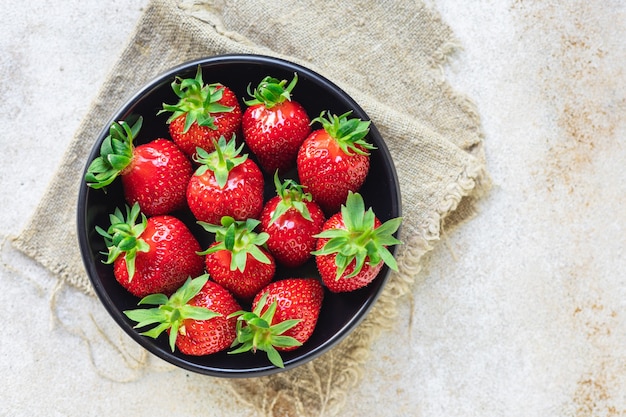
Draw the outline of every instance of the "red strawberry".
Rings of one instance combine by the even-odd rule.
[[[346,200],[349,191],[357,192],[364,182],[369,170],[369,150],[376,148],[364,139],[369,131],[369,122],[354,118],[349,119],[350,111],[340,116],[335,115],[324,118],[324,111],[320,116],[311,122],[321,122],[323,128],[312,132],[303,143],[298,152],[297,161],[297,168],[300,181],[327,214],[334,214]]]
[[[277,172],[274,178],[277,195],[267,202],[261,214],[261,230],[270,235],[266,245],[278,262],[288,267],[297,267],[302,265],[312,256],[311,252],[315,249],[316,239],[314,235],[321,232],[325,219],[323,211],[312,199],[311,194],[303,192],[303,187],[292,180],[288,179],[281,183]]]
[[[132,144],[142,127],[142,117],[131,127],[124,121],[112,123],[108,135],[102,143],[100,154],[89,166],[85,178],[87,185],[95,189],[104,188],[113,182],[117,177],[121,177],[125,199],[131,205],[138,203],[142,212],[148,216],[167,214],[184,207],[186,202],[186,186],[193,172],[191,163],[183,152],[171,141],[160,138],[136,147]]]
[[[199,148],[194,160],[201,164],[190,180],[187,189],[187,200],[189,208],[198,220],[213,224],[218,224],[223,216],[230,216],[237,220],[244,220],[248,218],[258,218],[263,208],[263,200],[264,182],[263,175],[258,166],[245,155],[240,156],[242,145],[237,149],[234,136],[228,143],[222,136],[216,146],[216,150],[210,154]]]
[[[215,233],[215,242],[205,251],[200,254],[206,255],[205,262],[207,271],[212,279],[217,282],[237,297],[243,300],[250,301],[258,291],[267,285],[273,278],[276,268],[275,261],[268,251],[262,247],[269,236],[265,233],[257,234],[254,230],[260,222],[254,219],[248,219],[244,221],[236,221],[232,217],[226,216],[221,219],[221,225],[215,225],[199,222],[208,232]]]
[[[292,100],[291,93],[297,82],[297,74],[294,74],[294,78],[286,88],[285,85],[288,80],[279,80],[268,76],[264,78],[252,93],[248,87],[248,94],[254,98],[245,102],[249,107],[244,112],[242,119],[242,127],[244,139],[251,151],[257,158],[262,169],[268,173],[273,173],[278,169],[286,171],[294,166],[297,153],[300,146],[311,131],[309,118],[304,108],[297,102]]]
[[[371,208],[365,211],[363,199],[360,194],[350,192],[346,202],[340,211],[327,220],[321,233],[317,235],[317,250],[313,253],[316,257],[316,263],[323,282],[331,292],[346,292],[355,290],[365,286],[375,279],[384,264],[397,271],[397,263],[386,247],[402,243],[393,236],[400,226],[401,218],[391,219],[382,224],[375,216]]]
[[[190,276],[196,276],[204,271],[203,257],[197,254],[201,249],[199,243],[182,221],[170,215],[155,216],[148,218],[140,212],[139,205],[135,204],[132,209],[126,206],[126,216],[119,208],[110,216],[111,224],[107,231],[96,225],[96,231],[104,237],[108,251],[107,264],[113,263],[115,277],[121,285],[134,295],[140,297],[155,293],[172,293]],[[137,221],[141,213],[141,222]]]
[[[265,351],[273,364],[278,367],[285,367],[278,351],[290,351],[300,346],[310,338],[316,326],[324,295],[322,285],[316,279],[308,278],[291,278],[273,282],[259,292],[253,301],[252,312],[239,311],[230,316],[237,317],[237,338],[232,345],[242,344],[238,348],[229,353],[237,353],[260,350]]]
[[[158,113],[173,112],[167,121],[172,139],[187,155],[193,155],[199,147],[211,153],[214,149],[214,141],[218,140],[220,136],[231,137],[240,130],[242,112],[236,96],[228,87],[218,83],[205,85],[202,78],[202,70],[199,65],[195,78],[185,79],[177,77],[171,85],[174,92],[179,98],[178,104],[163,104],[163,109]]]
[[[197,356],[215,353],[228,348],[233,342],[236,336],[236,319],[227,317],[241,308],[229,292],[216,283],[209,280],[206,274],[194,279],[189,278],[169,299],[166,294],[154,294],[144,297],[138,304],[158,305],[160,307],[124,311],[125,315],[138,323],[134,328],[139,328],[154,324],[158,325],[140,334],[156,338],[166,329],[169,335],[169,342],[172,352],[176,347],[184,354]]]

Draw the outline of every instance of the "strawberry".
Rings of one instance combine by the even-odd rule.
[[[200,165],[190,180],[187,189],[187,204],[197,220],[212,224],[218,224],[223,216],[230,216],[237,220],[244,220],[248,218],[259,218],[263,207],[264,178],[261,171],[254,161],[247,158],[247,154],[241,155],[242,145],[237,149],[234,136],[228,143],[222,136],[216,146],[216,150],[210,154],[199,147],[193,159]]]
[[[164,294],[151,294],[140,300],[139,305],[149,304],[159,306],[148,309],[144,308],[124,311],[125,316],[138,323],[134,328],[140,328],[154,324],[158,325],[140,334],[156,339],[163,331],[167,331],[169,335],[169,342],[172,353],[176,346],[183,354],[197,356],[215,353],[228,348],[236,337],[236,320],[227,317],[241,308],[229,292],[216,283],[208,280],[208,275],[205,274],[194,279],[188,278],[182,286],[169,298]]]
[[[269,235],[267,242],[268,248],[278,262],[285,266],[293,268],[303,265],[312,256],[311,252],[315,249],[316,239],[314,235],[321,232],[325,219],[322,209],[313,201],[310,193],[305,193],[303,187],[293,180],[288,179],[281,183],[277,171],[274,178],[277,195],[269,200],[265,205],[261,214],[261,230]]]
[[[158,114],[168,112],[172,113],[167,121],[172,139],[187,155],[193,155],[198,147],[210,152],[214,150],[214,142],[221,136],[230,137],[238,132],[241,124],[242,112],[236,96],[232,90],[220,83],[204,84],[202,77],[202,70],[199,65],[195,78],[183,79],[177,77],[171,85],[174,92],[180,99],[176,104],[164,104]]]
[[[200,244],[182,221],[170,215],[161,215],[148,218],[140,211],[139,204],[134,204],[131,210],[127,205],[125,216],[118,207],[110,217],[111,224],[107,231],[96,225],[96,231],[104,237],[108,249],[107,264],[113,264],[114,276],[121,285],[136,296],[141,297],[154,293],[171,293],[181,285],[188,276],[196,276],[204,271],[203,257],[196,253],[201,250]],[[141,214],[141,221],[137,220]]]
[[[347,198],[346,204],[341,207],[341,211],[330,217],[326,222],[321,233],[317,235],[318,239],[314,253],[317,267],[323,282],[331,292],[346,292],[355,290],[365,286],[375,279],[384,264],[388,265],[391,269],[397,271],[397,264],[387,246],[401,244],[393,235],[399,228],[401,221],[400,217],[389,220],[382,224],[370,207],[366,212],[364,206],[364,202],[360,194],[350,192]]]
[[[248,86],[248,93],[253,99],[244,102],[249,106],[244,112],[242,118],[242,126],[243,138],[252,152],[257,158],[262,169],[268,173],[273,173],[278,169],[286,171],[294,166],[297,153],[300,146],[311,131],[309,118],[304,108],[290,97],[298,79],[295,73],[293,80],[285,87],[287,80],[280,80],[268,76],[264,78],[252,93]]]
[[[102,143],[99,156],[89,165],[85,178],[87,185],[95,189],[104,188],[113,182],[117,177],[121,177],[125,199],[131,205],[138,203],[142,212],[148,216],[167,214],[184,207],[186,203],[186,186],[193,172],[191,163],[183,152],[172,141],[161,138],[135,147],[132,143],[141,129],[143,118],[139,117],[131,128],[125,121],[111,123],[109,134]]]
[[[259,290],[272,281],[276,268],[275,261],[269,252],[262,247],[269,236],[265,233],[253,232],[260,222],[255,219],[248,219],[244,221],[237,221],[231,217],[226,216],[221,219],[221,225],[214,225],[203,222],[197,222],[208,232],[215,233],[215,241],[206,251],[199,253],[206,256],[205,261],[206,269],[213,280],[221,285],[237,297],[243,300],[250,301]]]
[[[369,131],[369,121],[365,121],[355,118],[348,118],[351,112],[344,113],[340,116],[332,115],[325,119],[323,111],[320,116],[312,121],[321,123],[323,128],[313,131],[302,144],[297,154],[297,168],[300,181],[312,195],[314,199],[328,215],[334,214],[346,200],[349,191],[357,192],[364,182],[369,170],[369,150],[376,148],[364,139]]]
[[[283,369],[284,364],[279,352],[293,350],[305,343],[311,336],[316,326],[321,308],[324,295],[322,285],[314,278],[290,278],[270,283],[254,297],[251,312],[239,311],[230,315],[237,318],[237,337],[232,346],[242,345],[228,353],[237,353],[261,350],[266,352],[272,364]]]

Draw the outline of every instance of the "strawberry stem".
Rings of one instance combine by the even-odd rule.
[[[299,184],[295,181],[291,179],[287,179],[281,183],[277,170],[274,176],[274,180],[277,196],[281,198],[276,206],[270,220],[270,224],[276,221],[291,208],[293,208],[301,214],[303,218],[309,221],[313,221],[309,211],[305,202],[312,202],[312,194],[304,192],[305,186]]]
[[[369,155],[369,150],[376,149],[373,145],[368,142],[365,138],[369,132],[370,121],[366,121],[356,118],[347,118],[353,111],[349,111],[339,116],[330,114],[330,112],[322,111],[319,117],[312,120],[311,123],[317,122],[321,123],[323,128],[330,136],[336,140],[342,151],[349,155],[357,154],[364,155]],[[328,114],[327,118],[324,114]]]
[[[208,280],[208,273],[194,279],[188,278],[184,284],[169,298],[164,294],[154,294],[146,296],[139,301],[138,305],[160,305],[156,308],[127,310],[123,313],[131,320],[138,322],[133,328],[140,328],[154,324],[158,325],[140,334],[156,339],[164,331],[170,328],[169,341],[170,347],[173,352],[178,334],[185,334],[186,330],[184,324],[185,320],[191,319],[198,320],[208,320],[222,315],[204,307],[193,306],[188,303],[200,292]]]
[[[377,265],[382,261],[393,270],[397,271],[397,264],[387,246],[403,243],[392,235],[398,230],[402,220],[400,217],[389,220],[375,228],[376,220],[374,212],[370,207],[366,212],[362,195],[357,193],[349,192],[346,202],[341,208],[341,215],[345,228],[337,228],[327,229],[314,237],[329,239],[320,250],[311,252],[317,256],[334,254],[337,268],[336,279],[355,277],[361,270],[367,261],[372,265]],[[354,269],[348,274],[344,276],[346,269],[354,262]]]
[[[291,93],[298,80],[297,73],[294,73],[294,77],[287,87],[284,87],[288,80],[281,80],[268,76],[262,79],[262,80],[252,93],[251,88],[251,84],[248,85],[247,90],[248,94],[254,99],[244,101],[246,105],[251,106],[259,104],[263,104],[266,108],[271,108],[286,101],[291,101]]]
[[[202,78],[202,69],[199,64],[195,78],[183,79],[179,77],[175,78],[171,85],[173,91],[179,97],[179,101],[175,104],[167,104],[163,103],[163,108],[157,114],[168,112],[172,112],[171,116],[167,119],[167,124],[181,116],[186,115],[183,133],[186,133],[190,127],[195,122],[201,126],[206,126],[216,131],[217,127],[214,123],[215,119],[211,114],[218,113],[231,112],[235,107],[225,106],[219,103],[223,96],[223,92],[224,86],[218,83],[210,84],[205,84]]]
[[[257,304],[253,311],[249,312],[241,310],[231,314],[227,318],[237,317],[237,336],[231,347],[240,346],[228,354],[236,354],[251,351],[256,354],[257,349],[266,352],[268,358],[272,364],[280,368],[284,368],[284,363],[279,353],[276,348],[285,348],[297,346],[301,346],[300,342],[294,338],[289,336],[284,336],[283,333],[297,325],[302,320],[298,319],[290,319],[271,325],[277,308],[277,301],[272,302],[268,307],[267,304],[268,293],[264,293]],[[266,308],[265,312],[262,311]]]
[[[260,262],[267,264],[272,262],[265,253],[259,249],[269,240],[269,236],[266,232],[259,233],[253,232],[261,222],[258,220],[250,218],[244,221],[238,221],[228,215],[221,218],[221,226],[199,221],[197,223],[207,231],[215,234],[215,239],[216,245],[213,245],[203,252],[198,252],[199,255],[205,255],[219,251],[224,250],[231,252],[231,259],[230,270],[235,270],[244,271],[247,263],[247,258],[248,254]]]
[[[147,218],[140,210],[139,204],[135,203],[130,209],[126,204],[126,214],[124,215],[120,209],[116,208],[115,212],[109,216],[111,224],[107,231],[98,226],[95,227],[97,232],[104,237],[108,252],[102,252],[108,256],[104,264],[111,264],[120,256],[124,256],[130,283],[135,273],[135,260],[138,252],[148,252],[151,246],[140,237],[147,227]],[[136,222],[141,214],[141,222]]]
[[[88,168],[85,176],[85,180],[88,186],[97,189],[103,188],[111,184],[132,162],[134,146],[133,141],[137,136],[142,126],[143,119],[140,115],[136,122],[131,126],[125,121],[113,122],[109,129],[109,134],[103,141],[100,150],[100,155],[92,161]]]
[[[217,183],[222,189],[226,184],[231,170],[246,161],[248,154],[241,155],[243,144],[238,148],[236,146],[236,139],[234,134],[228,142],[222,135],[217,142],[214,141],[215,151],[210,153],[199,147],[196,148],[196,152],[193,156],[192,159],[200,165],[195,172],[195,175],[202,175],[208,170],[213,172]]]

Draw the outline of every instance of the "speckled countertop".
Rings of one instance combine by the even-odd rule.
[[[495,186],[480,204],[478,216],[445,237],[429,257],[414,289],[413,303],[403,302],[399,323],[375,342],[361,382],[349,395],[344,415],[419,416],[614,416],[626,414],[626,169],[626,73],[626,3],[619,1],[470,1],[428,0],[453,29],[462,47],[445,70],[452,85],[475,102],[483,120],[488,168]],[[125,342],[112,340],[108,348],[90,342],[110,321],[96,300],[70,289],[55,292],[55,282],[45,271],[10,248],[6,239],[19,233],[28,220],[96,92],[125,43],[146,1],[55,2],[39,0],[17,3],[3,12],[0,64],[2,134],[0,160],[0,228],[3,242],[0,275],[0,313],[4,324],[0,347],[0,416],[147,415],[253,416],[244,404],[228,403],[219,381],[207,400],[175,403],[172,398],[193,391],[193,376],[154,363],[147,371],[134,366],[143,359],[111,348]],[[50,307],[58,302],[65,306],[58,318]],[[158,395],[165,389],[174,395]]]

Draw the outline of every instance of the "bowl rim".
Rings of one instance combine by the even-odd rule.
[[[265,376],[291,369],[304,364],[322,355],[347,337],[365,318],[377,301],[386,286],[391,271],[385,264],[379,274],[379,287],[373,295],[357,309],[352,317],[336,332],[316,348],[290,359],[285,359],[284,368],[277,368],[268,361],[266,366],[259,366],[247,369],[233,369],[199,365],[187,359],[184,355],[178,356],[154,343],[153,339],[143,336],[129,324],[125,315],[119,310],[99,279],[95,266],[89,258],[93,254],[89,250],[90,245],[87,228],[82,226],[87,225],[87,194],[89,190],[83,179],[89,164],[98,154],[103,139],[108,133],[110,124],[128,112],[143,96],[178,74],[200,65],[204,67],[219,64],[254,64],[277,65],[285,69],[305,75],[314,82],[323,84],[340,95],[363,120],[371,120],[361,106],[348,94],[333,82],[315,71],[294,62],[271,56],[255,54],[222,54],[193,59],[174,66],[162,72],[143,85],[137,92],[131,95],[116,109],[95,139],[85,165],[79,188],[76,220],[81,257],[89,279],[97,296],[116,323],[134,340],[151,353],[164,360],[183,369],[210,376],[243,378]],[[384,161],[385,174],[392,180],[395,197],[391,203],[391,211],[394,217],[402,216],[401,192],[396,169],[392,158],[384,139],[372,121],[369,134],[377,139],[377,150]],[[395,255],[397,246],[388,249]]]

